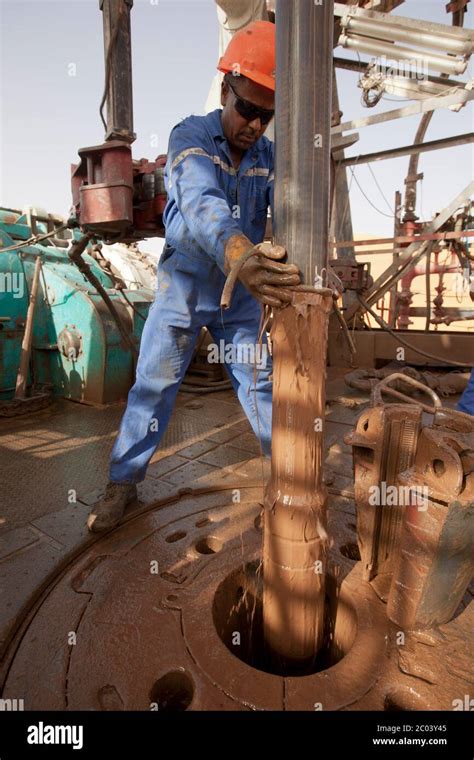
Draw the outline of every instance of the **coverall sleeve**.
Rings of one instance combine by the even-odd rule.
[[[214,155],[206,140],[187,125],[177,125],[170,134],[167,166],[168,192],[174,200],[192,236],[198,244],[216,263],[224,272],[224,247],[229,238],[242,232],[233,216],[225,193],[219,185]]]

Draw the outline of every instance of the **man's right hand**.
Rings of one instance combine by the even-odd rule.
[[[260,251],[249,257],[240,271],[239,279],[249,292],[258,300],[273,307],[280,307],[291,301],[291,291],[287,290],[287,286],[298,285],[301,281],[300,271],[296,265],[281,263],[287,253],[282,246],[275,246],[268,243],[263,243],[259,245]],[[225,251],[225,262],[228,272],[243,255],[254,247],[253,243],[244,235],[235,235],[228,240]]]

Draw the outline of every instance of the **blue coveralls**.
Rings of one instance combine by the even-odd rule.
[[[465,390],[458,403],[458,410],[469,414],[474,415],[474,368],[471,373],[470,379],[468,385]]]
[[[274,146],[264,135],[243,155],[239,169],[234,170],[227,141],[223,134],[220,108],[205,116],[189,116],[171,131],[165,177],[168,200],[165,210],[166,244],[158,266],[157,292],[143,330],[134,386],[130,391],[127,405],[113,449],[110,464],[110,479],[115,482],[141,482],[145,477],[147,466],[166,429],[180,384],[190,362],[200,329],[207,326],[216,344],[257,344],[262,307],[239,282],[235,288],[231,307],[223,313],[220,308],[220,300],[226,277],[224,273],[224,245],[231,236],[243,233],[255,244],[263,242],[269,204],[273,205]],[[271,360],[268,356],[265,369],[255,370],[253,364],[236,360],[229,365],[232,384],[265,454],[270,454],[271,426]]]

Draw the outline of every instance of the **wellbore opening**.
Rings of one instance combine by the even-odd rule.
[[[228,575],[217,588],[213,602],[213,621],[218,635],[229,651],[240,660],[260,671],[282,676],[299,676],[308,675],[326,670],[344,658],[353,645],[357,631],[357,620],[355,610],[346,600],[340,600],[336,580],[330,573],[326,577],[326,606],[324,643],[312,668],[303,672],[296,666],[289,667],[278,662],[265,648],[263,634],[263,583],[262,566],[260,561],[254,561],[241,566]]]

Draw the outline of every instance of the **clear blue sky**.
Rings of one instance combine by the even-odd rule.
[[[76,160],[78,148],[99,143],[103,140],[103,129],[97,112],[103,89],[103,57],[102,18],[98,0],[0,0],[1,24],[1,133],[0,204],[14,208],[29,203],[41,206],[52,212],[66,214],[70,204],[70,164]],[[217,59],[218,26],[213,0],[135,0],[132,16],[132,34],[135,130],[138,136],[133,148],[134,157],[154,158],[158,153],[166,152],[169,130],[182,118],[192,113],[202,113]],[[425,219],[448,203],[474,176],[474,146],[469,146],[426,154],[420,158],[420,169],[425,175],[421,196]],[[361,140],[348,153],[364,153],[410,143],[414,137],[419,116],[362,129]],[[355,233],[392,234],[393,220],[373,210],[353,182],[351,200]],[[386,102],[369,111],[361,106],[356,73],[339,72],[340,98],[345,120],[398,107],[395,102]],[[436,113],[430,125],[426,140],[473,131],[473,109],[465,107],[458,115],[444,110]],[[406,158],[374,163],[371,168],[391,205],[395,190],[402,189],[408,163]],[[451,19],[445,12],[446,0],[408,0],[394,14],[428,19],[442,23]],[[356,175],[368,196],[382,212],[391,214],[366,165],[356,168]],[[469,7],[465,25],[472,25],[473,8]],[[354,57],[340,48],[336,48],[336,55]],[[474,75],[472,64],[462,79]],[[70,76],[71,64],[75,64],[76,76]]]

